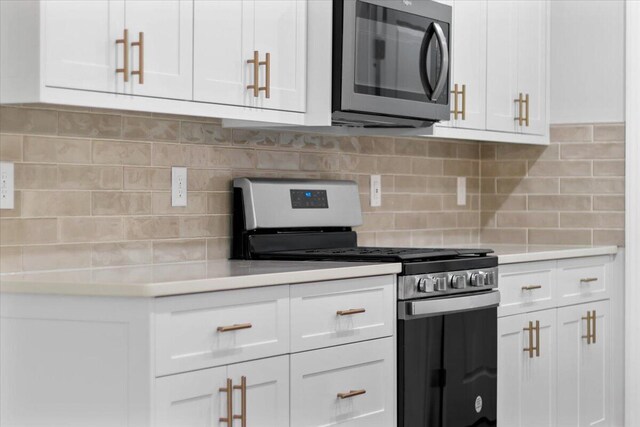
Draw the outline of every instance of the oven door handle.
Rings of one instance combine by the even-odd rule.
[[[398,309],[398,318],[404,320],[442,315],[494,307],[498,306],[500,302],[500,295],[499,291],[493,291],[482,293],[459,297],[433,298],[407,302],[400,302]]]
[[[448,44],[442,28],[439,23],[433,22],[429,27],[425,34],[421,48],[420,57],[420,62],[421,80],[427,96],[434,102],[439,98],[445,88],[448,79],[449,63],[449,53]],[[441,66],[439,75],[434,89],[432,88],[428,73],[427,60],[430,42],[434,35],[440,47],[440,56]]]

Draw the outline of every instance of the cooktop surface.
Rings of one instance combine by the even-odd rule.
[[[487,249],[462,249],[440,248],[409,248],[387,247],[346,247],[342,248],[310,249],[274,251],[260,254],[262,258],[283,259],[331,260],[361,260],[378,261],[401,262],[411,262],[444,259],[456,259],[461,258],[482,257],[494,251]]]

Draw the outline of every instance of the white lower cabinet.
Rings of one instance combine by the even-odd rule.
[[[606,426],[611,425],[610,380],[611,376],[610,351],[610,331],[609,300],[560,308],[558,312],[558,426]]]
[[[555,384],[556,372],[556,309],[542,311],[500,318],[498,324],[499,347],[498,360],[498,421],[501,426],[509,427],[528,426],[555,426],[556,412]]]
[[[396,425],[394,408],[396,397],[394,375],[395,368],[394,357],[394,345],[392,337],[377,340],[329,348],[291,355],[291,427],[309,427],[337,425],[348,427],[387,427]]]

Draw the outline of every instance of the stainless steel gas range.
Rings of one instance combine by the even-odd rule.
[[[357,245],[357,235],[352,228],[363,224],[357,183],[350,181],[341,181],[240,178],[234,180],[233,257],[239,259],[397,262],[402,264],[402,273],[398,276],[397,295],[398,427],[496,426],[497,360],[497,308],[500,299],[498,289],[497,258],[487,249],[410,248],[362,247]]]

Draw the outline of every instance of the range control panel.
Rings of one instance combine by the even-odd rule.
[[[290,189],[291,199],[291,204],[293,209],[328,209],[327,190],[312,190]]]
[[[425,274],[423,275],[400,276],[398,282],[398,299],[402,300],[433,297],[461,293],[467,293],[481,291],[485,291],[498,287],[498,269],[494,267],[482,269]]]

